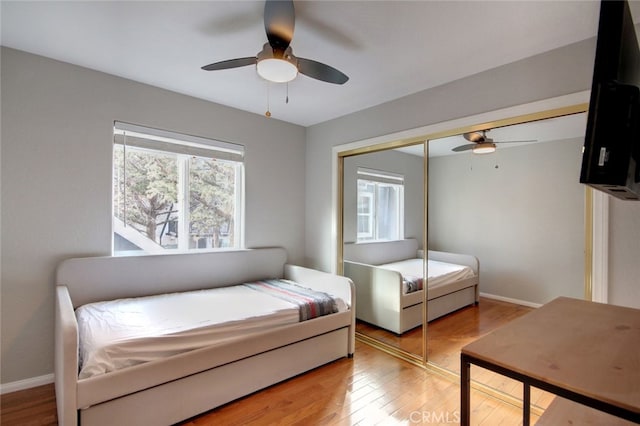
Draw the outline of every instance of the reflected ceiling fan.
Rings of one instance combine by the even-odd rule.
[[[495,152],[496,148],[496,144],[517,143],[528,143],[535,142],[538,140],[528,140],[506,141],[495,141],[491,138],[487,137],[486,132],[489,130],[484,130],[477,132],[464,133],[463,137],[472,143],[458,146],[451,150],[455,152],[461,152],[471,150],[476,154],[486,154]]]
[[[349,77],[340,71],[328,65],[312,60],[294,56],[290,43],[292,41],[295,23],[295,12],[292,0],[267,0],[264,9],[264,25],[268,41],[256,56],[232,59],[213,63],[202,67],[206,71],[221,70],[242,67],[255,64],[258,74],[263,78],[271,82],[284,83],[293,80],[299,73],[321,81],[340,85],[346,83]]]

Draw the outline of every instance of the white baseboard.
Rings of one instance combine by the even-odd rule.
[[[535,303],[517,299],[509,298],[501,296],[480,292],[480,296],[485,298],[497,300],[525,306],[533,308],[539,308],[542,304]]]
[[[54,382],[54,373],[41,376],[8,383],[0,384],[0,394],[4,394],[27,389],[43,385],[49,384]]]

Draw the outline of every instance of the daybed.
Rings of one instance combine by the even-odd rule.
[[[422,288],[423,264],[417,241],[414,238],[396,241],[365,243],[349,243],[344,245],[344,275],[352,279],[355,286],[358,303],[356,307],[356,318],[398,334],[403,333],[422,324],[423,320],[422,311],[424,292]],[[479,302],[479,268],[478,261],[474,256],[428,250],[428,291],[427,320],[430,321],[466,306]],[[444,269],[445,275],[439,276],[438,271]]]
[[[64,425],[128,425],[173,424],[334,360],[353,355],[355,328],[353,283],[347,278],[286,264],[286,251],[280,247],[191,254],[179,254],[127,257],[101,257],[72,259],[62,262],[57,271],[55,330],[55,384],[59,424]],[[89,303],[222,287],[259,280],[267,278],[286,278],[303,286],[341,298],[348,309],[304,321],[275,326],[267,331],[262,329],[166,357],[147,361],[142,357],[132,366],[79,379],[82,328],[77,321],[76,308]]]

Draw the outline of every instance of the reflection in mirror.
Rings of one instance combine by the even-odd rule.
[[[393,149],[344,157],[343,170],[343,245],[344,274],[352,279],[356,287],[356,331],[362,335],[422,359],[424,344],[422,326],[424,292],[422,288],[424,268],[422,257],[423,236],[425,224],[424,211],[424,144],[420,144],[416,155]]]
[[[480,304],[462,309],[429,323],[427,348],[429,362],[458,373],[460,348],[484,334],[559,296],[583,298],[585,293],[585,188],[578,181],[586,118],[584,113],[488,130],[483,141],[471,141],[476,136],[462,135],[429,141],[428,192],[428,249],[472,255],[479,260]],[[504,378],[477,371],[471,377],[504,392],[521,392],[521,387]],[[482,143],[490,144],[492,153],[481,155],[475,154],[472,148]]]

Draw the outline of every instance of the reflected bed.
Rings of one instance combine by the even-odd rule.
[[[422,307],[424,296],[422,281],[422,259],[419,255],[417,242],[414,238],[406,240],[355,244],[344,244],[344,274],[353,280],[356,290],[356,318],[395,333],[401,334],[422,324]],[[479,299],[479,268],[478,261],[474,256],[462,254],[433,251],[429,250],[428,255],[428,293],[427,320],[430,321],[466,306],[477,303]]]

